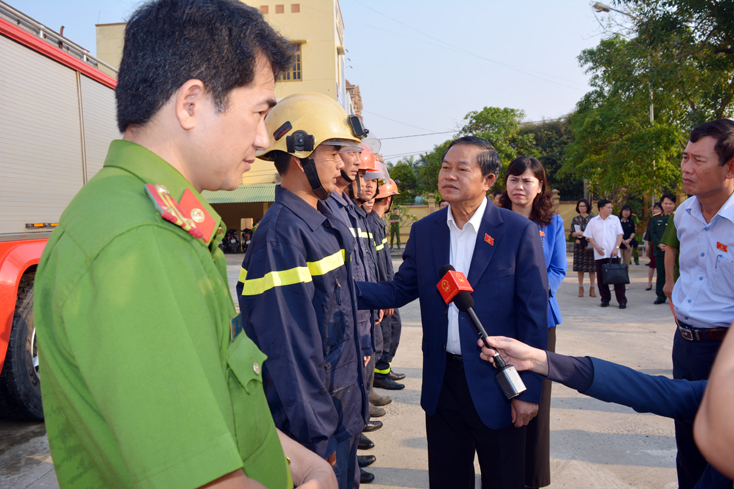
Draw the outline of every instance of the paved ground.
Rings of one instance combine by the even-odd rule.
[[[554,385],[551,418],[552,488],[632,488],[671,489],[677,487],[675,472],[675,446],[672,421],[654,416],[638,414],[629,409],[591,399],[559,385]],[[672,367],[670,356],[674,328],[668,305],[653,305],[654,291],[645,291],[647,267],[633,265],[631,269],[632,283],[628,292],[628,309],[619,310],[613,300],[612,307],[601,309],[598,298],[588,298],[588,277],[585,298],[577,298],[578,286],[575,274],[564,281],[559,292],[559,300],[564,321],[557,331],[557,351],[566,354],[595,356],[620,363],[650,374],[670,376]],[[405,390],[388,393],[394,398],[384,419],[385,427],[370,435],[377,446],[371,451],[379,460],[370,470],[377,476],[373,488],[428,488],[424,414],[420,408],[421,357],[420,350],[421,332],[418,302],[403,307],[403,341],[393,364],[396,370],[407,374]],[[38,423],[13,423],[0,421],[0,487],[19,488],[47,488],[56,487],[43,425]],[[228,255],[228,270],[231,286],[236,283],[242,255]]]

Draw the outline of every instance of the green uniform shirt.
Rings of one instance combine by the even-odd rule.
[[[658,245],[660,244],[671,214],[661,214],[650,217],[650,237],[654,247],[655,258],[664,256],[664,251],[659,249]]]
[[[677,281],[680,275],[679,266],[679,262],[680,242],[677,236],[677,229],[673,218],[668,219],[668,223],[664,233],[660,241],[661,243],[676,249],[676,254],[674,270],[674,280]]]
[[[265,356],[244,333],[231,340],[230,321],[236,313],[228,287],[225,258],[217,246],[223,235],[221,219],[177,170],[143,147],[124,141],[112,141],[103,169],[78,193],[62,216],[45,249],[36,276],[34,315],[39,340],[43,403],[50,448],[60,487],[198,487],[239,468],[271,489],[292,487],[291,476],[263,393],[261,371]],[[145,190],[145,184],[163,184],[177,202],[188,188],[216,223],[208,244],[162,218]]]

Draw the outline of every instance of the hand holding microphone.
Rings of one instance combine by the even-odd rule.
[[[454,303],[460,311],[466,312],[479,337],[486,346],[494,350],[493,360],[495,366],[498,370],[496,376],[507,398],[512,399],[527,389],[514,366],[506,365],[498,353],[492,347],[487,340],[487,334],[473,309],[474,303],[471,293],[473,290],[463,273],[455,271],[454,267],[449,264],[443,266],[439,271],[440,280],[437,286],[446,304]]]

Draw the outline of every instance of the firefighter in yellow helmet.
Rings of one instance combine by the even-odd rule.
[[[332,464],[340,487],[351,487],[357,475],[356,453],[359,436],[367,420],[368,410],[361,351],[361,339],[356,328],[356,294],[352,269],[354,247],[352,233],[332,213],[324,202],[334,190],[344,165],[338,150],[348,146],[358,147],[364,131],[359,120],[351,117],[331,98],[314,92],[290,95],[280,101],[267,116],[265,122],[272,144],[260,157],[274,162],[282,181],[275,191],[275,201],[262,219],[245,256],[237,289],[244,330],[268,357],[263,365],[262,382],[275,424],[285,433]]]
[[[355,248],[353,269],[355,280],[375,282],[377,278],[377,267],[374,247],[370,241],[365,221],[366,213],[360,206],[361,202],[353,200],[353,196],[361,196],[364,189],[364,174],[367,169],[363,166],[367,164],[374,168],[374,158],[369,147],[362,143],[361,147],[345,147],[340,151],[345,164],[344,174],[337,181],[337,189],[325,203],[331,210],[350,230]],[[379,311],[360,310],[357,314],[357,321],[361,342],[361,354],[364,361],[366,385],[369,392],[374,370],[374,353],[381,338],[375,336],[375,325],[379,317]],[[360,444],[361,448],[369,448],[375,445],[363,434]],[[378,421],[370,421],[366,429],[368,432],[379,428],[383,425]],[[363,471],[361,481],[370,481],[374,479],[373,475]],[[380,414],[371,403],[369,412],[375,416]]]

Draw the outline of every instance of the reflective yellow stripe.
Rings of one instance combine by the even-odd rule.
[[[382,244],[376,245],[376,250],[382,250],[386,244],[388,240],[387,237],[384,237],[381,243]]]
[[[372,237],[371,233],[365,232],[366,231],[361,231],[360,233],[360,237],[366,239],[370,238]]]
[[[287,270],[269,272],[261,278],[246,280],[247,271],[243,269],[240,275],[240,281],[243,282],[243,287],[242,296],[259,295],[272,288],[280,286],[311,282],[312,280],[308,267],[297,267]]]
[[[382,370],[375,368],[375,373],[386,375],[390,373],[390,368],[388,365],[388,368],[383,370]]]
[[[336,269],[344,264],[345,256],[345,250],[342,249],[336,253],[314,262],[308,262],[306,267],[297,267],[282,271],[273,271],[268,273],[262,277],[257,279],[247,279],[247,270],[242,267],[239,278],[239,281],[243,283],[243,296],[248,296],[261,294],[268,290],[278,286],[284,286],[299,283],[307,283],[312,281],[312,276],[320,276]]]
[[[315,276],[324,275],[329,272],[334,270],[345,264],[345,250],[343,249],[338,252],[315,262],[309,262],[307,265],[310,272],[311,276]]]

